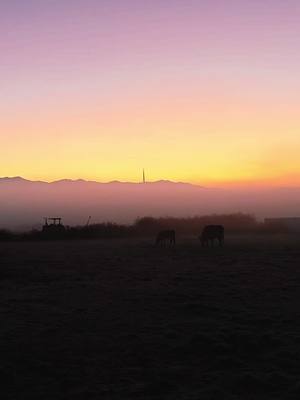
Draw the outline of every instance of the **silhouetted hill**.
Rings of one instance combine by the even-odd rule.
[[[240,212],[257,215],[258,217],[277,216],[296,216],[300,214],[300,188],[245,188],[235,189],[209,188],[187,183],[162,180],[145,184],[139,183],[113,181],[106,183],[101,183],[94,181],[64,179],[50,183],[39,181],[32,181],[19,177],[7,178],[0,178],[0,228],[25,228],[38,227],[43,221],[43,216],[61,216],[66,224],[75,225],[85,223],[90,214],[93,222],[110,221],[121,223],[127,223],[146,215],[155,217],[166,216],[184,217],[217,213],[227,213]]]

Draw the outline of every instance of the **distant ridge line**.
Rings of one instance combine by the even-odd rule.
[[[30,184],[31,183],[50,184],[49,185],[53,184],[68,183],[89,183],[103,185],[117,184],[124,185],[128,184],[131,185],[141,185],[142,182],[138,182],[124,181],[114,180],[106,182],[102,182],[93,180],[77,179],[71,179],[67,178],[51,181],[31,180],[24,178],[20,176],[16,176],[12,177],[0,177],[0,183],[2,182],[26,183]],[[167,180],[161,179],[162,180],[153,181],[149,182],[149,181],[144,182],[144,183],[145,185],[162,184],[183,185],[201,188],[205,188],[203,186],[187,182]]]

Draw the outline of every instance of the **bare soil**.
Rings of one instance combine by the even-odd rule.
[[[300,236],[256,236],[228,237],[224,248],[201,248],[196,238],[182,238],[174,248],[155,248],[152,239],[92,241],[0,243],[0,288],[1,294],[0,363],[1,399],[73,399],[177,399],[300,399]]]

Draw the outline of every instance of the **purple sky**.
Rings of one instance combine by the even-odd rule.
[[[271,179],[298,175],[300,164],[294,150],[300,145],[299,134],[300,2],[295,0],[218,0],[152,1],[147,4],[143,1],[59,0],[12,0],[0,2],[0,73],[1,88],[0,101],[3,114],[0,125],[6,152],[0,164],[5,175],[24,175],[31,178],[52,179],[63,177],[79,177],[107,180],[117,178],[134,180],[137,169],[143,165],[152,171],[153,178],[161,177],[199,182],[221,180]],[[212,151],[217,153],[218,165],[210,165]],[[55,162],[52,155],[53,148],[57,150]],[[231,154],[237,154],[235,164]]]

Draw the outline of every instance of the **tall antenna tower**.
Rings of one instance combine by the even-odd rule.
[[[145,176],[145,172],[143,167],[143,181],[144,185],[146,183]]]

